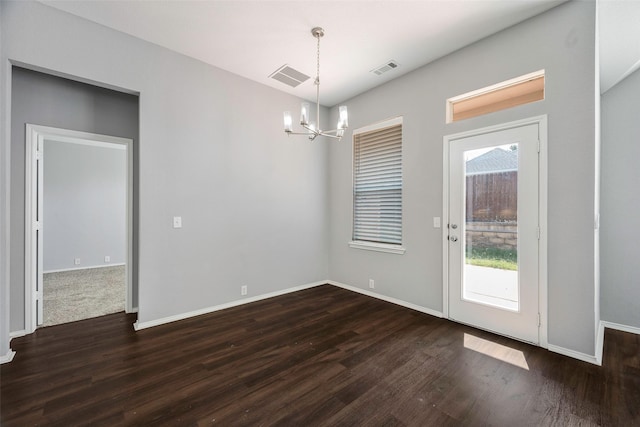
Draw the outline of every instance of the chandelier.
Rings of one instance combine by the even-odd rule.
[[[301,104],[300,124],[307,132],[293,132],[293,123],[291,114],[288,110],[284,112],[284,131],[289,135],[306,135],[312,141],[318,136],[325,136],[340,140],[344,134],[345,129],[348,127],[348,115],[346,106],[339,106],[339,116],[336,129],[324,131],[319,128],[320,118],[320,106],[319,99],[320,79],[319,75],[320,69],[320,38],[324,36],[324,30],[319,27],[315,27],[311,30],[311,34],[317,39],[317,71],[314,83],[316,86],[316,123],[310,121],[310,105],[307,101]]]

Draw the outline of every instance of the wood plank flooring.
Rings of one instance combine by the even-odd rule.
[[[18,352],[13,362],[1,366],[0,424],[5,427],[38,425],[55,426],[245,426],[404,426],[491,425],[495,426],[588,425],[627,426],[640,425],[640,336],[607,330],[603,368],[531,346],[331,286],[326,285],[134,333],[135,316],[120,313],[69,324],[39,329],[35,334],[12,340],[12,348]]]

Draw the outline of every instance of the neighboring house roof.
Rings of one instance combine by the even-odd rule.
[[[466,175],[483,174],[501,172],[516,171],[518,167],[518,154],[517,150],[505,150],[500,148],[496,148],[466,162]]]

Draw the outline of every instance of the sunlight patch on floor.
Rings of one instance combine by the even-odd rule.
[[[464,347],[471,350],[481,353],[493,358],[494,358],[529,371],[529,367],[527,363],[523,352],[503,345],[499,344],[465,333],[464,334]]]

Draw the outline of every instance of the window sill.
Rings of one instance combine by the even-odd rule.
[[[406,249],[402,246],[387,244],[370,242],[358,241],[352,241],[348,243],[351,248],[366,250],[381,252],[397,254],[401,255],[405,253]]]

